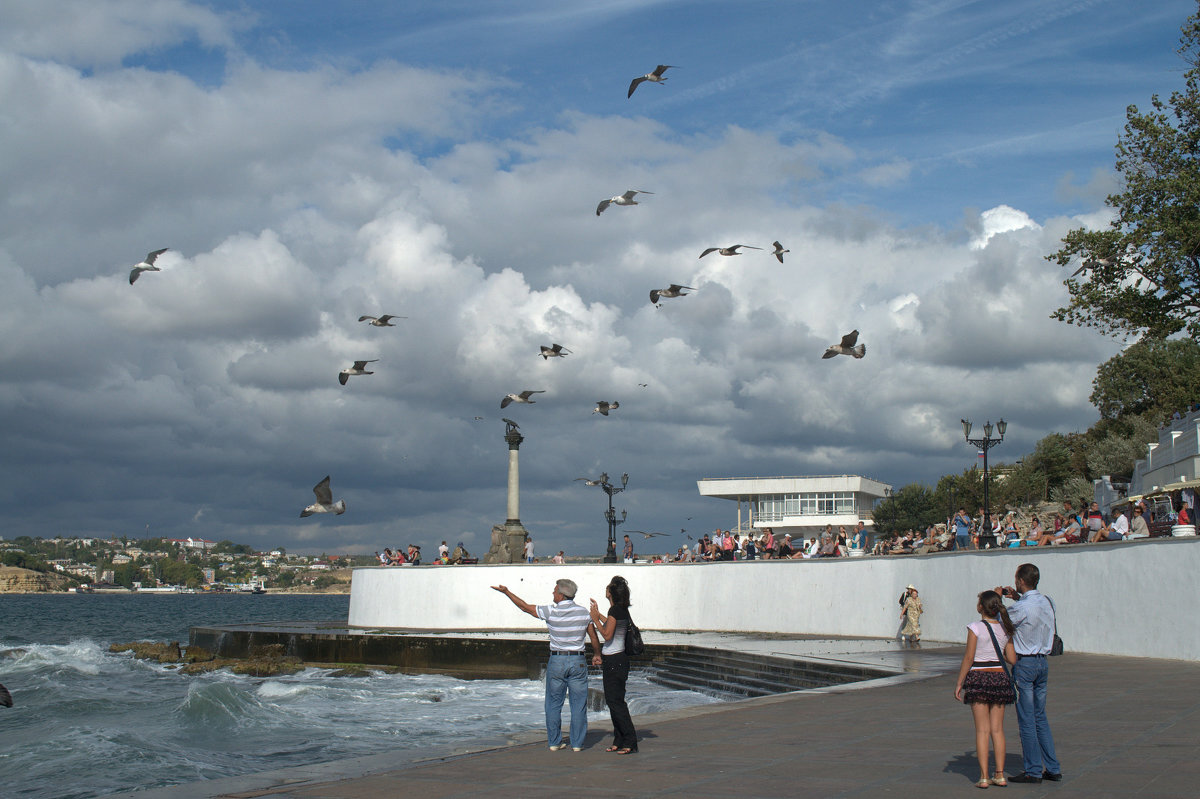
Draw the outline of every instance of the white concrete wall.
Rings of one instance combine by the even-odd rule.
[[[1027,549],[996,552],[802,561],[764,561],[704,564],[444,566],[358,569],[354,573],[348,624],[359,627],[443,630],[544,629],[544,625],[519,610],[488,586],[502,583],[530,603],[548,604],[555,579],[566,576],[580,584],[579,604],[594,596],[604,609],[604,588],[612,574],[624,575],[631,587],[633,618],[646,630],[800,633],[862,637],[894,637],[899,624],[899,596],[910,581],[919,589],[925,611],[922,622],[924,640],[965,641],[965,626],[974,619],[977,592],[1000,585],[1012,585],[1016,567],[1029,560],[1041,569],[1041,590],[1055,600],[1059,613],[1059,632],[1071,651],[1200,661],[1200,646],[1191,592],[1200,569],[1200,539],[1157,539],[1148,541],[1076,547]]]

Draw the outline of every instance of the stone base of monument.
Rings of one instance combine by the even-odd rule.
[[[492,527],[491,545],[483,560],[484,564],[501,564],[520,563],[524,561],[524,543],[527,532],[519,521],[508,521],[503,525],[496,525]]]

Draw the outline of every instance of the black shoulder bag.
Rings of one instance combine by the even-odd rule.
[[[1057,633],[1057,612],[1055,604],[1048,595],[1046,598],[1050,603],[1055,616],[1054,623],[1054,632],[1051,649],[1049,653],[1050,656],[1059,656],[1063,654],[1064,650],[1064,646],[1063,641]]]
[[[627,620],[625,635],[625,653],[632,656],[639,656],[645,653],[645,646],[639,629],[634,623],[630,616]]]

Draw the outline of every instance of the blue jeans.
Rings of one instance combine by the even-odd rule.
[[[1044,770],[1056,774],[1061,774],[1061,765],[1057,759],[1053,740],[1046,714],[1046,704],[1048,685],[1048,663],[1046,657],[1020,658],[1013,669],[1017,692],[1016,710],[1024,763],[1024,774],[1041,777]]]
[[[545,709],[548,744],[553,747],[561,744],[561,713],[564,700],[568,693],[571,717],[569,741],[572,748],[582,748],[587,730],[587,699],[588,689],[587,680],[588,670],[584,657],[581,653],[577,655],[551,655],[547,665],[545,679]]]
[[[970,545],[971,537],[969,534],[955,534],[955,550],[964,550],[968,549]]]

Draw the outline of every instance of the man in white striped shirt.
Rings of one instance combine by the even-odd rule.
[[[498,585],[492,588],[506,595],[519,609],[547,623],[550,635],[550,657],[546,669],[545,708],[548,743],[551,752],[565,748],[561,734],[561,715],[563,703],[568,694],[571,713],[569,744],[574,752],[582,751],[587,729],[587,662],[584,656],[584,636],[590,636],[593,653],[600,654],[600,644],[588,610],[573,601],[577,591],[577,583],[568,579],[561,579],[556,582],[552,595],[554,604],[535,606],[514,595],[506,586]]]

